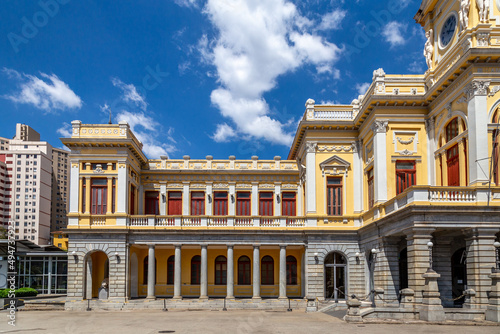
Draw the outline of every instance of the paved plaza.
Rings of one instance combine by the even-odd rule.
[[[7,321],[7,315],[5,311],[0,312],[0,333],[14,333],[45,334],[51,333],[64,334],[84,334],[88,333],[125,334],[188,333],[230,333],[234,334],[261,333],[311,334],[316,333],[367,333],[371,334],[397,332],[398,334],[409,333],[415,334],[420,333],[430,334],[435,333],[476,334],[500,333],[500,326],[448,325],[430,325],[421,323],[405,324],[347,324],[337,317],[322,313],[286,312],[242,311],[173,311],[164,312],[156,310],[151,311],[117,312],[107,311],[93,312],[33,311],[21,311],[16,314],[16,327],[8,326]]]

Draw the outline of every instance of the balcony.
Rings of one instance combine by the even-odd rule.
[[[366,212],[362,216],[364,224],[377,220],[412,205],[431,206],[483,206],[488,204],[489,197],[489,205],[494,206],[500,205],[500,187],[493,187],[491,190],[487,187],[453,187],[431,186],[413,186],[402,193],[384,203],[377,205]]]
[[[298,228],[307,226],[305,217],[296,217],[274,216],[270,217],[246,216],[166,216],[144,215],[131,215],[122,220],[126,222],[126,226],[132,228],[182,228],[199,227],[204,228],[219,227],[240,228],[244,227],[263,228]],[[99,228],[113,226],[124,226],[119,224],[113,225],[117,217],[109,216],[90,216],[90,226]]]

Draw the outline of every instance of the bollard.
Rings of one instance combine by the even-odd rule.
[[[86,311],[91,311],[90,304],[90,299],[88,299],[88,303]]]
[[[168,311],[168,309],[166,307],[166,299],[164,299],[163,306],[163,311]]]
[[[226,304],[226,299],[224,299],[224,302],[223,311],[227,311]]]
[[[291,303],[290,302],[290,298],[288,298],[288,301],[289,303],[287,311],[290,312],[292,312]]]

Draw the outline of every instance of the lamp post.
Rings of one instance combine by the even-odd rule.
[[[428,273],[435,272],[433,269],[433,260],[432,256],[433,248],[433,244],[430,240],[427,244],[429,252],[429,267],[427,271]]]
[[[372,287],[371,291],[371,295],[372,307],[375,307],[375,291],[374,280],[375,264],[378,252],[380,251],[374,247],[371,251],[372,256],[372,260],[371,267],[372,265],[371,277]]]
[[[495,267],[493,271],[495,273],[500,273],[500,242],[497,241],[493,243],[494,248],[495,246],[496,252],[495,260],[496,264]]]

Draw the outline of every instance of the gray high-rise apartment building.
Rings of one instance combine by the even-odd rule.
[[[5,149],[0,151],[0,189],[0,208],[0,218],[5,227],[9,221],[13,221],[15,225],[16,239],[21,240],[26,239],[40,245],[50,244],[50,232],[66,227],[66,215],[67,191],[69,187],[67,176],[67,153],[63,150],[54,148],[48,143],[40,140],[40,134],[25,124],[16,124],[16,136],[10,140],[1,138],[6,144]],[[2,162],[4,162],[5,170],[2,177]]]

